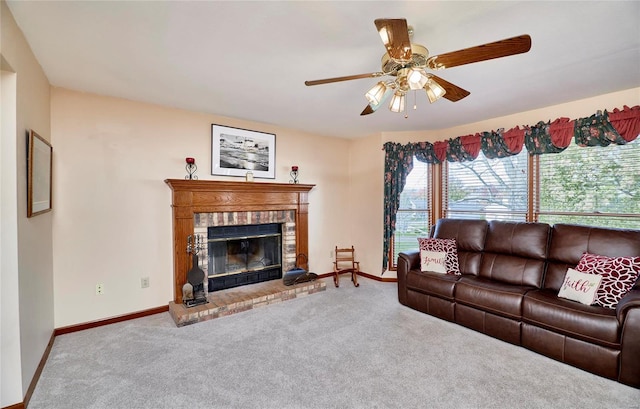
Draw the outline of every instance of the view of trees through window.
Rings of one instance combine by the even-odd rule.
[[[394,235],[393,248],[393,256],[389,261],[395,265],[399,253],[405,251],[417,249],[418,245],[417,237],[428,237],[429,233],[430,207],[430,195],[431,191],[430,180],[430,165],[419,161],[414,158],[413,163],[413,169],[407,177],[406,184],[400,196],[400,203],[396,218],[396,230]]]
[[[539,162],[540,197],[539,202],[539,221],[551,224],[562,223],[584,224],[598,226],[640,229],[640,137],[625,145],[612,145],[605,147],[579,147],[572,143],[563,153],[540,155]]]
[[[514,156],[497,159],[487,159],[481,152],[476,161],[449,163],[443,181],[447,194],[443,194],[443,207],[446,211],[446,217],[512,220],[526,220],[529,209],[529,195],[533,195],[533,208],[530,213],[534,220],[551,224],[568,223],[607,227],[640,228],[640,138],[625,145],[612,145],[605,147],[582,147],[572,144],[561,153],[530,157],[526,150]],[[528,161],[538,160],[532,175],[528,175]],[[529,188],[529,181],[532,177],[533,190]]]
[[[447,176],[443,177],[443,181],[447,194],[443,196],[443,209],[446,209],[446,216],[450,218],[517,220],[522,221],[526,219],[528,200],[527,184],[528,176],[528,155],[525,149],[517,155],[498,159],[488,159],[481,151],[478,157],[472,161],[447,163]]]

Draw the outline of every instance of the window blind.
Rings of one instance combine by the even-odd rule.
[[[550,223],[569,223],[608,227],[631,228],[640,229],[640,137],[624,145],[616,145],[588,147],[579,147],[573,143],[562,153],[541,155],[538,164],[539,170],[537,210],[539,221]]]
[[[445,212],[445,217],[451,218],[525,221],[527,216],[528,202],[528,153],[524,148],[519,154],[503,158],[487,159],[481,151],[476,160],[467,162],[447,162],[443,172],[442,183],[444,193],[442,207]]]

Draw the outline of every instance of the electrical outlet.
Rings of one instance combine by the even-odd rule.
[[[96,283],[95,291],[96,295],[103,295],[104,293],[104,285],[102,283],[98,283],[97,285]]]
[[[150,286],[150,282],[149,277],[144,277],[142,278],[141,279],[141,288],[148,288]]]
[[[330,250],[329,254],[329,258],[332,259],[334,258],[334,250]]]

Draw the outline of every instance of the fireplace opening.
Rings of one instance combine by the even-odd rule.
[[[265,224],[222,226],[207,227],[208,267],[208,287],[210,292],[250,284],[282,278],[282,228],[280,223]]]

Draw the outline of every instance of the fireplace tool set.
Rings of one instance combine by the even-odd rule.
[[[188,235],[186,252],[192,256],[192,267],[187,274],[187,282],[183,287],[183,302],[187,308],[207,303],[208,283],[208,278],[203,270],[199,266],[199,260],[198,253],[204,249],[205,241],[201,235]]]

